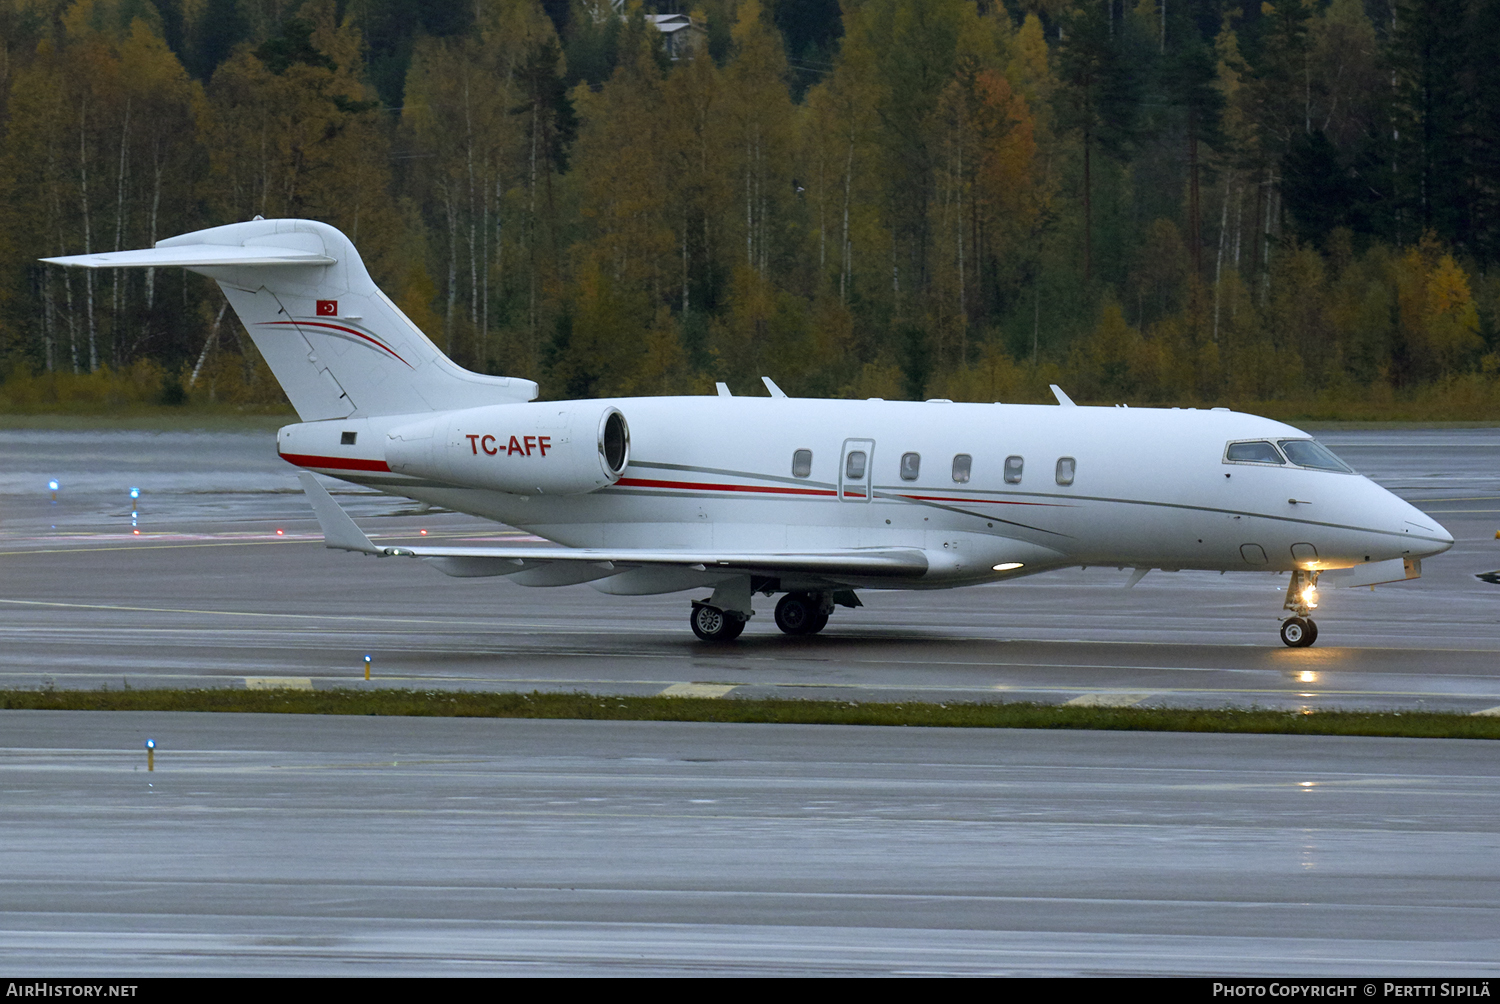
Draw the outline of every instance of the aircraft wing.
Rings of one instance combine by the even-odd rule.
[[[505,575],[554,563],[592,564],[603,571],[651,566],[689,569],[694,571],[795,572],[832,576],[880,577],[922,575],[930,566],[922,551],[914,548],[857,548],[812,552],[733,552],[661,549],[538,547],[500,547],[386,546],[374,545],[310,473],[303,471],[297,475],[312,504],[328,547],[381,556],[408,556],[437,559],[440,570],[459,576]]]

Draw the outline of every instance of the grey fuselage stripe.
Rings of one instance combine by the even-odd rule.
[[[1042,492],[1009,492],[970,488],[919,489],[915,486],[872,486],[874,497],[869,504],[884,501],[931,507],[1042,534],[1073,539],[1072,535],[958,507],[907,496],[905,492],[919,490],[941,491],[958,494],[1018,496],[1024,498],[1058,500],[1053,503],[1088,502],[1151,507],[1271,520],[1307,526],[1377,534],[1399,538],[1442,543],[1437,537],[1294,517],[1200,505],[1104,496],[1066,495]],[[838,492],[838,484],[796,478],[709,467],[631,460],[630,468],[665,470],[804,486]],[[472,491],[472,487],[405,477],[351,476],[351,472],[329,472],[330,475],[352,483],[373,487],[387,486]],[[602,492],[666,498],[719,498],[726,492],[691,490],[669,490],[608,486]],[[767,496],[783,502],[810,501],[809,496]],[[819,501],[841,502],[835,497],[818,497]],[[984,499],[976,497],[975,503],[985,503]]]
[[[937,490],[959,494],[1019,496],[1025,498],[1054,499],[1064,503],[1086,501],[1112,504],[1144,506],[1273,520],[1309,526],[1373,533],[1405,539],[1417,539],[1442,544],[1441,538],[1286,516],[1190,504],[1101,496],[1065,495],[1043,492],[1012,492],[967,488],[942,488]],[[876,497],[933,507],[1049,534],[1067,536],[1056,532],[955,507],[908,497],[901,493],[920,489],[903,487],[875,485],[872,489]],[[632,466],[652,467],[698,473],[801,484],[837,490],[836,485],[799,479],[714,468],[632,462]],[[706,498],[713,493],[702,493]],[[985,501],[976,497],[975,502]]]

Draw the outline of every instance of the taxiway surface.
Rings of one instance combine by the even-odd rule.
[[[587,585],[531,590],[499,579],[455,580],[405,559],[376,559],[325,550],[292,468],[275,455],[273,434],[0,431],[0,687],[243,686],[262,681],[312,687],[360,685],[364,654],[372,655],[376,685],[648,694],[695,684],[717,693],[859,699],[1032,700],[1114,704],[1289,707],[1423,708],[1473,712],[1500,707],[1500,588],[1473,578],[1500,565],[1500,429],[1335,431],[1320,437],[1359,469],[1440,519],[1458,541],[1450,553],[1425,561],[1423,579],[1374,590],[1323,590],[1316,648],[1287,650],[1275,636],[1285,578],[1267,574],[1152,573],[1132,591],[1123,589],[1129,570],[1067,570],[994,586],[928,593],[865,591],[862,610],[839,610],[825,633],[813,639],[786,639],[773,627],[768,600],[739,643],[705,647],[686,628],[689,594],[635,598],[603,596]],[[528,539],[493,524],[346,487],[337,497],[376,539],[485,542]],[[129,488],[142,491],[133,520]],[[60,482],[55,503],[46,484]]]
[[[1500,975],[1500,772],[1490,742],[1420,740],[686,724],[0,711],[0,842],[0,970],[17,977],[166,975],[1123,974],[1476,977]],[[157,740],[156,771],[145,772],[141,744]]]

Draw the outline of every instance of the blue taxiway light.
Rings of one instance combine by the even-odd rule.
[[[145,743],[145,748],[149,750],[150,749],[154,749],[156,745],[154,739],[147,739]]]

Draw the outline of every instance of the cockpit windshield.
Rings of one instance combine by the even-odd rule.
[[[1238,441],[1227,444],[1224,456],[1224,463],[1287,466],[1288,462],[1302,468],[1343,473],[1354,473],[1352,469],[1322,444],[1313,439],[1281,439],[1274,442],[1266,440]]]
[[[1285,461],[1275,447],[1268,441],[1231,442],[1226,449],[1225,461],[1231,463],[1249,463],[1283,465]]]
[[[1351,468],[1320,443],[1315,440],[1280,440],[1279,445],[1291,462],[1299,466],[1306,468],[1344,473],[1354,473]]]

